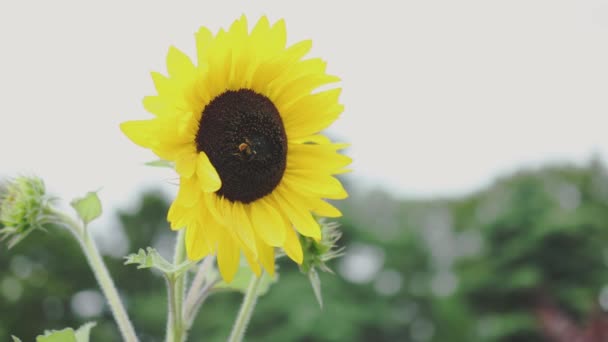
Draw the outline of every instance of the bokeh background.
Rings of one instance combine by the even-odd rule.
[[[320,310],[305,276],[293,264],[280,263],[280,280],[260,301],[247,336],[250,341],[588,341],[608,341],[608,175],[605,164],[608,156],[608,100],[608,2],[600,0],[487,2],[469,0],[421,2],[274,1],[120,2],[0,2],[0,178],[22,173],[43,176],[51,192],[67,201],[90,190],[100,190],[105,216],[91,225],[143,341],[161,341],[166,311],[164,285],[160,276],[121,265],[123,256],[149,244],[170,256],[174,236],[167,228],[165,213],[176,190],[176,176],[169,170],[143,166],[155,156],[129,142],[117,129],[120,122],[146,116],[139,99],[154,92],[148,71],[164,71],[164,57],[170,44],[194,55],[194,33],[201,24],[217,30],[245,13],[253,23],[260,15],[286,20],[290,42],[313,38],[313,55],[328,59],[329,71],[342,77],[344,115],[327,133],[336,139],[352,143],[353,172],[344,178],[351,197],[337,204],[343,211],[342,226],[346,256],[330,264],[336,275],[321,274],[326,307]],[[81,252],[66,232],[55,230],[32,236],[10,251],[0,245],[0,341],[15,333],[26,342],[45,329],[75,326],[94,319],[93,341],[119,341],[112,319]],[[222,293],[210,298],[193,329],[192,340],[225,341],[240,300],[239,294]]]

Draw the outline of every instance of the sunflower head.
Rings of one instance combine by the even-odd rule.
[[[270,274],[274,273],[274,248],[283,248],[289,257],[301,265],[304,258],[300,238],[304,236],[319,241],[322,237],[320,226],[311,213],[329,217],[341,216],[340,212],[324,199],[343,199],[348,195],[335,175],[344,172],[351,159],[337,152],[345,145],[333,143],[320,132],[336,120],[344,108],[339,102],[340,89],[334,88],[318,91],[319,87],[338,82],[338,78],[326,73],[326,63],[320,58],[305,58],[312,45],[309,39],[287,47],[285,24],[282,20],[272,24],[264,16],[250,29],[244,15],[227,29],[214,33],[203,27],[195,34],[197,55],[194,61],[176,48],[170,48],[167,57],[167,75],[151,73],[158,94],[144,98],[144,107],[154,115],[152,119],[124,122],[120,128],[134,143],[150,149],[161,158],[174,162],[180,181],[178,194],[169,211],[168,218],[173,229],[186,228],[186,247],[189,258],[194,260],[216,253],[221,274],[227,282],[233,278],[242,254],[257,275],[264,269]]]
[[[0,239],[9,239],[9,247],[12,247],[34,230],[41,227],[44,221],[45,211],[48,207],[49,200],[46,194],[45,186],[42,180],[36,177],[30,177],[20,176],[8,181],[0,184],[0,226],[4,226],[0,229]]]

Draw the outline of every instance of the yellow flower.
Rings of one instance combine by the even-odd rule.
[[[134,143],[150,149],[161,158],[174,161],[180,180],[179,192],[168,213],[172,229],[186,228],[186,247],[188,256],[192,261],[216,252],[220,271],[225,281],[231,281],[237,270],[242,252],[254,272],[259,275],[262,267],[270,274],[274,274],[274,247],[282,247],[290,258],[301,265],[303,256],[298,234],[320,240],[321,236],[320,226],[311,213],[328,217],[339,217],[341,213],[323,199],[342,199],[348,196],[341,184],[333,175],[344,172],[351,159],[338,153],[345,145],[333,143],[319,132],[329,126],[344,109],[338,101],[340,88],[313,92],[320,86],[339,81],[337,77],[326,74],[326,63],[319,58],[303,59],[312,46],[309,40],[286,47],[286,31],[283,19],[271,26],[266,17],[262,17],[249,33],[245,16],[234,22],[228,31],[221,30],[215,35],[203,26],[196,34],[197,57],[196,66],[184,53],[173,47],[169,49],[167,60],[168,76],[151,73],[158,95],[143,98],[144,107],[155,116],[151,120],[127,121],[120,126],[122,130]]]

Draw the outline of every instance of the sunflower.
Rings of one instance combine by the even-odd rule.
[[[173,47],[169,49],[167,60],[168,77],[154,72],[152,76],[158,95],[145,97],[143,103],[145,108],[154,115],[153,119],[123,122],[120,129],[135,143],[151,150],[162,159],[173,161],[180,178],[179,191],[168,212],[168,220],[173,230],[184,228],[187,254],[192,261],[216,253],[220,272],[225,281],[231,281],[238,269],[241,252],[254,272],[259,276],[262,269],[274,276],[275,247],[282,248],[291,259],[301,265],[303,257],[299,234],[318,240],[322,237],[320,227],[314,216],[338,217],[342,214],[324,199],[346,199],[347,193],[334,175],[344,172],[351,159],[337,152],[346,145],[333,143],[319,132],[329,126],[344,109],[338,100],[341,89],[316,90],[321,86],[336,82],[340,79],[326,73],[326,63],[320,58],[303,59],[311,48],[311,40],[306,40],[287,47],[284,20],[272,24],[263,16],[249,32],[247,21],[244,16],[234,22],[227,31],[222,29],[216,34],[203,27],[195,34],[197,51],[196,66],[184,53]]]

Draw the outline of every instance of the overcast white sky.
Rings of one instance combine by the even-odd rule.
[[[328,59],[330,72],[341,76],[346,112],[329,133],[353,144],[348,152],[354,159],[352,179],[380,185],[402,196],[429,196],[467,192],[483,186],[496,176],[522,166],[560,160],[582,162],[594,155],[608,156],[608,1],[382,1],[175,1],[141,1],[100,1],[96,3],[53,1],[2,1],[0,7],[0,176],[31,172],[43,176],[53,191],[68,198],[102,186],[104,203],[123,205],[144,184],[166,185],[174,177],[170,171],[142,166],[143,162],[155,159],[151,153],[129,142],[117,127],[121,121],[147,117],[140,99],[154,92],[148,71],[163,71],[167,48],[172,44],[194,55],[194,33],[202,24],[215,30],[227,26],[244,12],[252,22],[265,13],[273,21],[285,17],[290,41],[313,38],[313,55]]]

